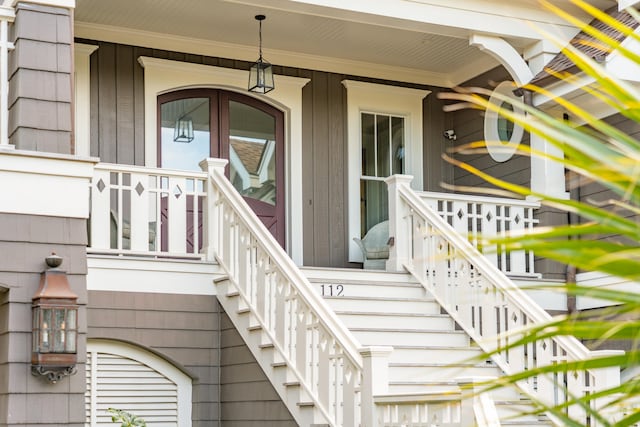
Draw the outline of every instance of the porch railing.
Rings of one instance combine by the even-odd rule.
[[[534,302],[461,235],[408,186],[413,177],[397,175],[386,179],[389,186],[390,236],[396,236],[391,251],[390,264],[408,269],[434,296],[439,303],[485,352],[497,352],[492,358],[507,375],[558,363],[586,360],[604,352],[591,352],[573,337],[563,336],[534,341],[519,347],[505,348],[520,337],[527,327],[549,321],[551,317]],[[619,369],[610,368],[590,371],[569,371],[552,375],[539,375],[520,382],[521,389],[539,401],[551,404],[562,404],[574,397],[580,397],[619,384],[620,376]],[[578,417],[584,416],[585,425],[597,425],[594,419],[587,420],[583,410],[573,405],[570,410],[572,415]],[[591,403],[596,406],[602,403],[594,399]]]
[[[208,166],[208,228],[206,250],[208,259],[217,261],[227,274],[232,291],[251,315],[253,329],[259,330],[264,344],[268,344],[276,354],[275,359],[290,369],[291,380],[301,387],[303,399],[309,399],[322,418],[314,422],[335,426],[359,426],[361,421],[361,413],[374,404],[360,397],[372,395],[371,391],[362,390],[363,362],[357,342],[332,310],[312,286],[223,174],[226,160],[208,159]],[[228,315],[235,322],[235,311]],[[303,402],[294,401],[293,405],[303,406]],[[368,420],[365,425],[373,425]],[[274,384],[277,388],[283,384]]]
[[[133,166],[100,163],[96,166],[91,191],[90,252],[199,258],[203,239],[203,209],[207,196],[205,189],[206,173],[191,173]]]
[[[459,233],[467,237],[470,243],[484,254],[490,262],[505,274],[517,276],[530,276],[535,274],[534,267],[534,251],[505,251],[502,245],[482,245],[482,239],[504,236],[509,233],[521,233],[532,230],[538,221],[534,216],[534,211],[540,207],[540,203],[522,200],[447,193],[425,192],[417,192],[424,202],[440,215],[449,224]]]

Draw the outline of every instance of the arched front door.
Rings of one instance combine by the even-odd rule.
[[[284,114],[272,106],[257,99],[238,93],[216,89],[188,89],[165,94],[158,97],[158,133],[159,137],[158,164],[162,168],[199,171],[198,162],[207,157],[228,158],[227,175],[234,186],[284,248],[285,238],[284,159]]]

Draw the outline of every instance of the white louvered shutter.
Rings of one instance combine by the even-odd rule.
[[[86,422],[87,426],[113,425],[110,413],[106,410],[111,407],[129,412],[144,419],[150,427],[177,427],[184,424],[179,423],[179,388],[176,383],[155,369],[140,361],[121,355],[89,348],[87,356],[87,390],[85,394],[86,413],[87,417]]]

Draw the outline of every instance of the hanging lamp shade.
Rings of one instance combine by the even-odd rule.
[[[174,142],[188,143],[194,140],[194,135],[193,122],[190,116],[184,116],[177,119],[175,124],[174,131]]]
[[[269,92],[275,88],[273,74],[272,65],[263,59],[262,52],[262,21],[266,19],[265,15],[256,15],[255,19],[259,21],[259,58],[251,67],[249,71],[249,79],[248,90],[252,92],[262,93],[264,94]]]

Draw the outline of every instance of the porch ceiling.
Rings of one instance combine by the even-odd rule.
[[[531,28],[519,20],[523,16],[545,27],[553,25],[568,39],[578,31],[561,24],[557,17],[542,12],[534,0],[513,0],[509,2],[493,0],[456,0],[455,9],[448,0],[386,0],[382,2],[345,2],[326,0],[111,0],[77,0],[75,15],[76,36],[124,43],[141,44],[147,47],[177,49],[196,54],[212,54],[252,61],[257,58],[258,26],[253,16],[262,12],[268,18],[263,24],[263,47],[265,58],[275,64],[367,75],[373,77],[397,76],[394,79],[445,86],[458,84],[497,65],[496,60],[468,43],[472,33],[497,35],[504,38],[520,51],[533,44],[537,36]],[[614,0],[593,0],[602,9],[616,4]],[[422,11],[421,16],[411,15],[413,10]],[[172,42],[163,47],[163,39]],[[567,1],[557,1],[566,6]]]

